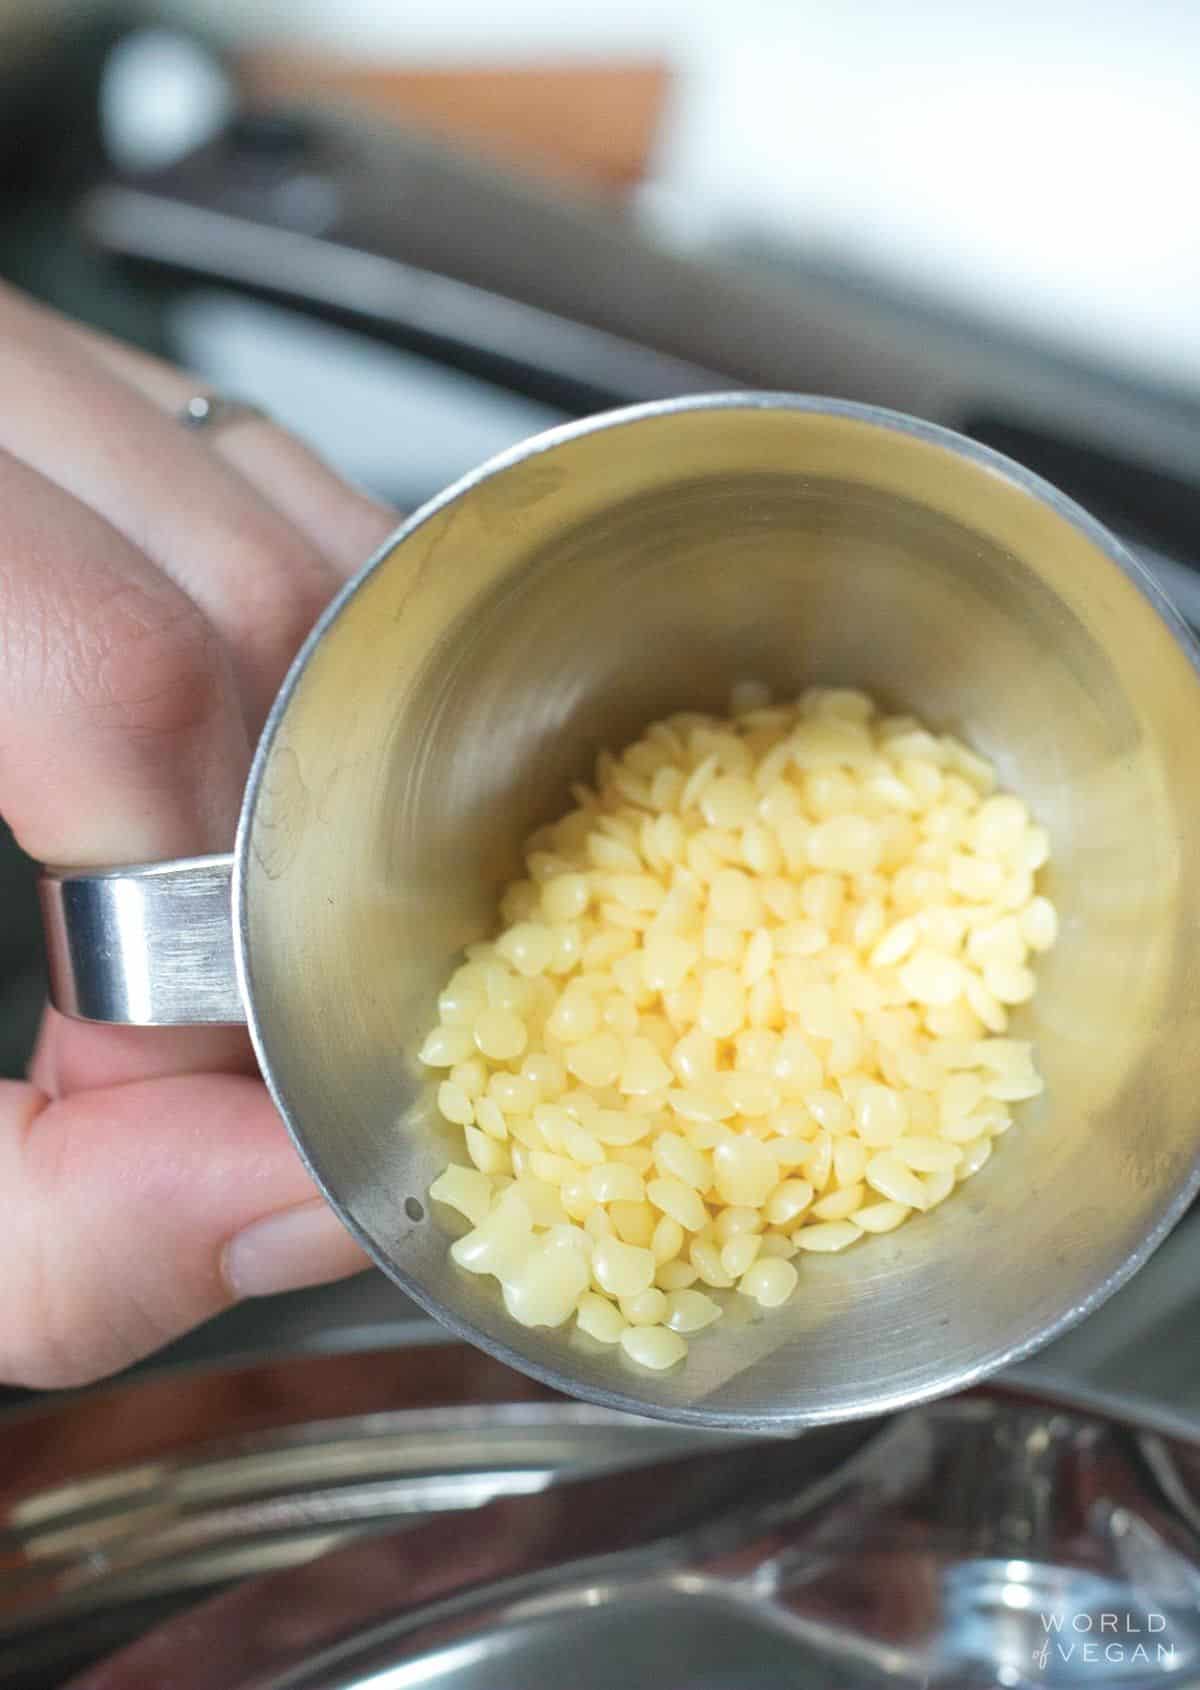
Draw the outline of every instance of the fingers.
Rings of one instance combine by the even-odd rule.
[[[0,293],[0,444],[98,513],[186,591],[230,647],[252,734],[256,732],[297,648],[341,579],[317,548],[232,469],[127,384],[111,374],[43,312]]]
[[[0,453],[0,607],[0,795],[6,818],[24,849],[40,861],[81,868],[224,850],[232,844],[250,750],[229,660],[220,642],[192,601],[100,518],[28,468]],[[247,1067],[250,1058],[245,1034],[210,1029],[179,1033],[103,1028],[52,1018],[38,1050],[39,1077],[50,1093],[192,1067]]]
[[[317,547],[236,471],[199,445],[43,315],[0,292],[0,718],[0,805],[22,846],[41,861],[79,868],[229,849],[249,759],[249,735],[338,575]],[[41,1086],[0,1083],[0,1166],[6,1226],[0,1230],[0,1376],[32,1384],[72,1383],[119,1366],[225,1306],[232,1299],[320,1281],[360,1267],[363,1259],[310,1184],[260,1083],[233,1073],[197,1072],[251,1067],[245,1033],[219,1029],[167,1032],[90,1027],[49,1015],[34,1059]]]
[[[74,1021],[47,1007],[44,1014],[28,1072],[30,1080],[50,1098],[62,1098],[78,1092],[121,1084],[134,1079],[164,1077],[204,1071],[217,1071],[255,1075],[258,1070],[246,1031],[229,1027],[153,1028],[110,1026]]]
[[[23,848],[38,860],[76,867],[100,866],[230,848],[249,757],[249,744],[227,655],[196,605],[97,515],[18,461],[0,451],[0,606],[0,794],[7,819]]]
[[[343,1276],[365,1267],[365,1258],[309,1181],[262,1086],[247,1078],[201,1075],[139,1082],[51,1103],[32,1086],[0,1081],[0,1183],[6,1194],[0,1253],[4,1316],[0,1323],[0,1380],[35,1387],[77,1385],[127,1364],[223,1309],[239,1296],[262,1295]]]
[[[399,523],[396,510],[349,486],[305,444],[279,427],[264,420],[245,420],[205,435],[202,443],[232,465],[305,534],[344,576],[353,573],[367,561]],[[100,364],[141,393],[161,411],[174,415],[198,392],[207,391],[206,383],[119,342],[73,324],[69,328]]]

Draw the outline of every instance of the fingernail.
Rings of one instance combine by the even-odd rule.
[[[226,1246],[222,1264],[223,1276],[236,1299],[270,1295],[342,1278],[369,1265],[366,1256],[329,1207],[318,1199],[270,1215],[239,1232]]]

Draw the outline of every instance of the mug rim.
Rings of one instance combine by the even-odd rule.
[[[298,650],[275,697],[257,743],[244,790],[233,857],[232,908],[235,968],[250,1037],[267,1089],[314,1184],[371,1261],[417,1305],[455,1335],[518,1371],[580,1401],[682,1425],[763,1432],[827,1425],[885,1415],[966,1390],[1023,1361],[1069,1331],[1129,1281],[1163,1243],[1200,1192],[1200,1138],[1188,1173],[1154,1226],[1120,1264],[1084,1297],[1028,1338],[993,1357],[949,1369],[938,1382],[878,1396],[867,1406],[822,1411],[809,1409],[747,1413],[649,1403],[632,1392],[576,1383],[566,1369],[537,1364],[457,1315],[380,1252],[313,1163],[272,1074],[250,981],[246,861],[256,808],[271,753],[293,697],[318,646],[354,596],[399,547],[441,511],[503,471],[582,437],[666,417],[718,410],[775,411],[840,418],[896,434],[943,451],[1001,479],[1072,526],[1139,591],[1165,625],[1200,682],[1200,641],[1150,571],[1104,524],[1050,482],[1004,454],[945,427],[885,407],[816,395],[748,390],[682,396],[611,409],[546,429],[495,455],[464,474],[405,518],[333,597]]]

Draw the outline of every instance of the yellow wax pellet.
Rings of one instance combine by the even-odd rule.
[[[716,1042],[711,1036],[694,1028],[676,1042],[670,1054],[670,1062],[684,1089],[697,1086],[703,1091],[705,1082],[710,1081],[715,1070],[717,1057]]]
[[[481,1013],[474,1025],[473,1034],[477,1047],[485,1057],[499,1061],[508,1061],[520,1056],[526,1047],[527,1035],[525,1024],[513,1011],[501,1008],[488,1008]]]
[[[893,1230],[909,1217],[911,1210],[906,1206],[888,1200],[865,1204],[856,1211],[854,1218],[854,1224],[866,1232],[882,1234]]]
[[[616,1201],[607,1207],[616,1236],[623,1242],[649,1251],[657,1219],[656,1213],[649,1200],[636,1203]]]
[[[842,1135],[835,1140],[833,1148],[834,1175],[840,1187],[851,1186],[861,1180],[864,1172],[868,1153],[866,1145],[858,1138],[852,1135]]]
[[[756,1233],[740,1233],[721,1247],[721,1264],[726,1273],[736,1280],[744,1275],[757,1258],[761,1247],[761,1239]]]
[[[688,1232],[699,1232],[709,1221],[708,1212],[697,1190],[677,1178],[665,1176],[649,1180],[646,1185],[646,1194],[650,1203],[664,1214],[669,1216]]]
[[[891,926],[879,939],[870,956],[871,967],[878,969],[891,967],[902,961],[912,950],[917,940],[918,930],[916,920],[905,918]]]
[[[576,1164],[586,1167],[601,1165],[605,1159],[605,1153],[598,1139],[580,1123],[569,1118],[561,1127],[560,1138],[560,1147],[564,1155]]]
[[[438,1011],[442,1024],[470,1027],[480,1012],[487,1004],[486,984],[480,971],[468,966],[459,970],[439,996]]]
[[[771,1226],[785,1226],[796,1219],[812,1204],[815,1190],[810,1182],[804,1179],[790,1178],[782,1181],[769,1196],[764,1211],[766,1219]]]
[[[914,1002],[932,1005],[948,1005],[953,1003],[965,990],[966,972],[961,963],[954,958],[932,950],[922,950],[913,954],[899,969],[900,984]]]
[[[700,961],[700,952],[695,943],[675,933],[650,931],[647,935],[642,951],[641,970],[647,989],[657,992],[671,991],[678,987],[690,971]]]
[[[596,1203],[606,1204],[614,1201],[641,1202],[645,1196],[645,1185],[641,1175],[627,1166],[612,1162],[604,1162],[589,1169],[586,1182],[589,1194]]]
[[[995,962],[987,965],[983,972],[983,986],[1001,1004],[1014,1005],[1028,1001],[1033,996],[1036,986],[1036,980],[1031,970],[1024,966]]]
[[[780,1181],[780,1165],[766,1144],[757,1139],[731,1137],[717,1146],[713,1153],[714,1178],[717,1190],[725,1202],[738,1205],[761,1206]]]
[[[548,1228],[563,1224],[574,1217],[568,1215],[563,1201],[561,1188],[542,1181],[531,1173],[525,1172],[515,1181],[515,1188],[526,1204],[535,1226]]]
[[[456,1241],[451,1250],[452,1259],[467,1271],[477,1274],[492,1274],[501,1277],[515,1272],[528,1253],[532,1236],[532,1219],[522,1199],[511,1193],[506,1193],[474,1230]]]
[[[711,1125],[729,1118],[735,1113],[734,1107],[725,1094],[724,1089],[714,1084],[710,1089],[686,1091],[674,1089],[667,1094],[666,1102],[671,1110],[684,1121],[698,1125]]]
[[[589,1038],[598,1026],[599,1016],[594,995],[576,986],[568,986],[559,998],[546,1024],[546,1031],[554,1038],[564,1044]]]
[[[447,1079],[438,1087],[437,1100],[438,1108],[446,1120],[456,1125],[467,1126],[474,1123],[474,1108],[471,1100],[463,1089]]]
[[[570,1046],[566,1058],[567,1068],[585,1085],[600,1088],[612,1085],[619,1075],[623,1054],[622,1042],[615,1034],[599,1033]]]
[[[722,1314],[720,1305],[704,1293],[689,1288],[681,1288],[668,1293],[665,1324],[678,1333],[685,1334],[696,1332],[718,1320]]]
[[[475,1123],[490,1137],[499,1141],[506,1140],[509,1135],[505,1117],[497,1102],[492,1097],[483,1097],[474,1103]]]
[[[482,1223],[489,1211],[493,1200],[493,1187],[491,1179],[477,1169],[451,1165],[429,1187],[429,1198],[454,1208],[476,1226]]]
[[[701,981],[698,1023],[702,1031],[716,1038],[726,1038],[732,1036],[742,1024],[745,1016],[745,988],[738,974],[729,968],[717,966],[707,971]]]
[[[882,852],[883,838],[879,825],[860,815],[844,814],[835,816],[812,829],[808,835],[807,846],[809,860],[815,869],[855,874],[871,872],[878,864]]]
[[[864,1200],[864,1187],[860,1181],[833,1190],[812,1204],[810,1212],[814,1220],[827,1221],[852,1218]]]
[[[700,795],[700,808],[705,820],[713,827],[722,829],[743,827],[754,819],[757,795],[753,782],[742,775],[723,775],[710,780]]]
[[[753,878],[742,869],[730,868],[720,872],[713,878],[709,893],[709,907],[712,917],[718,922],[742,931],[757,929],[762,919],[763,908],[761,894]]]
[[[557,926],[574,920],[584,913],[590,901],[590,889],[587,875],[580,873],[564,873],[544,882],[541,893],[542,910],[547,922]]]
[[[468,1027],[442,1024],[432,1030],[426,1038],[419,1053],[419,1060],[428,1066],[450,1068],[472,1056],[474,1049],[474,1044]]]
[[[610,1300],[592,1291],[585,1291],[580,1297],[577,1308],[577,1324],[581,1330],[599,1342],[607,1344],[618,1343],[627,1323],[619,1310]]]
[[[797,1270],[790,1261],[778,1258],[765,1258],[750,1265],[741,1278],[738,1289],[766,1309],[781,1306],[792,1295],[799,1281]]]
[[[803,1101],[808,1114],[829,1133],[838,1134],[847,1130],[850,1123],[850,1112],[844,1098],[834,1091],[823,1088],[806,1094]]]
[[[634,1326],[648,1326],[662,1323],[668,1312],[667,1295],[655,1285],[650,1287],[634,1296],[621,1298],[619,1305],[620,1311],[627,1324]]]
[[[712,1224],[712,1232],[719,1243],[724,1244],[734,1237],[747,1233],[756,1233],[762,1228],[763,1216],[761,1209],[749,1206],[729,1205],[721,1210]]]
[[[822,1065],[809,1039],[798,1031],[788,1030],[781,1035],[770,1069],[772,1076],[779,1084],[784,1094],[790,1097],[802,1096],[820,1089],[823,1076]]]
[[[663,1326],[629,1327],[622,1332],[620,1339],[621,1347],[630,1358],[639,1365],[654,1371],[666,1370],[684,1359],[687,1352],[687,1344],[679,1334]]]
[[[937,1172],[921,1176],[921,1181],[925,1195],[925,1208],[930,1209],[942,1202],[954,1189],[956,1182],[956,1173],[951,1170],[941,1170]]]
[[[707,1190],[713,1181],[713,1164],[710,1156],[681,1134],[667,1131],[659,1133],[653,1148],[653,1156],[659,1172],[664,1176],[676,1179],[700,1192]]]
[[[1034,951],[1041,952],[1052,948],[1056,940],[1058,931],[1058,917],[1054,905],[1045,897],[1035,896],[1026,907],[1020,919],[1021,931],[1027,945]]]
[[[488,1086],[490,1076],[487,1065],[481,1058],[473,1055],[466,1060],[455,1064],[451,1069],[448,1076],[449,1081],[460,1088],[472,1101],[483,1095]]]
[[[925,1193],[919,1177],[893,1152],[882,1151],[869,1159],[866,1169],[866,1180],[881,1196],[909,1207],[921,1209],[925,1207]]]
[[[588,1290],[590,1279],[587,1257],[584,1251],[570,1244],[550,1241],[530,1251],[518,1271],[503,1280],[504,1301],[509,1314],[522,1325],[533,1327],[558,1327],[575,1312],[580,1298]]]
[[[989,1137],[983,1136],[962,1146],[961,1160],[955,1172],[958,1180],[965,1180],[978,1171],[989,1159],[992,1153],[992,1143]]]
[[[833,1253],[839,1252],[858,1240],[862,1231],[850,1220],[816,1222],[802,1227],[793,1234],[793,1239],[800,1250],[808,1252]]]
[[[1010,796],[996,796],[988,799],[981,805],[976,816],[974,832],[976,848],[986,856],[1010,858],[1017,852],[1029,822],[1028,812],[1021,800]]]
[[[891,1145],[892,1154],[907,1167],[916,1172],[925,1173],[957,1168],[962,1158],[961,1152],[956,1145],[932,1136],[906,1134]]]
[[[602,1240],[595,1245],[592,1260],[592,1272],[601,1290],[618,1297],[632,1297],[649,1288],[653,1282],[656,1264],[651,1251],[627,1244],[616,1238]]]
[[[664,1265],[678,1256],[684,1245],[685,1235],[684,1229],[674,1217],[663,1212],[655,1226],[650,1247],[660,1269]]]
[[[633,1095],[645,1095],[663,1091],[672,1083],[673,1074],[648,1038],[634,1036],[625,1041],[619,1068],[619,1088],[622,1093]],[[576,1054],[585,1047],[576,1047]]]
[[[950,856],[947,874],[950,889],[960,897],[981,902],[989,902],[999,897],[1006,883],[1006,872],[1003,864],[986,857],[979,857],[963,852],[955,852]]]
[[[688,1248],[688,1256],[702,1282],[712,1288],[723,1289],[732,1287],[734,1281],[724,1270],[720,1257],[720,1248],[714,1241],[696,1238],[692,1240]]]
[[[509,1011],[519,1018],[529,1007],[531,991],[530,981],[520,977],[499,961],[493,961],[484,969],[489,1008]]]
[[[844,1024],[844,1013],[832,985],[816,983],[801,989],[796,1007],[796,1014],[800,1026],[807,1035],[824,1039],[834,1039]]]
[[[539,975],[549,965],[554,949],[552,930],[540,922],[521,921],[509,928],[497,942],[496,951],[519,973],[530,977]]]
[[[869,1084],[860,1092],[855,1109],[855,1117],[859,1134],[864,1144],[870,1146],[881,1146],[891,1144],[903,1134],[909,1123],[908,1108],[902,1093],[883,1085]]]
[[[766,1116],[778,1107],[781,1100],[779,1087],[767,1073],[742,1070],[736,1070],[721,1076],[721,1082],[726,1095],[736,1115],[749,1118]]]

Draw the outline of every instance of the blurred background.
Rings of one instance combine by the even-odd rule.
[[[178,0],[0,0],[0,273],[51,304],[191,366],[206,383],[262,403],[354,478],[406,510],[530,431],[602,406],[722,387],[780,387],[867,400],[935,419],[1000,447],[1076,495],[1136,547],[1192,621],[1200,625],[1200,9],[1190,0],[953,0],[608,0],[602,7],[520,0]],[[1194,1234],[1185,1227],[1127,1292],[1025,1374],[1061,1372],[1188,1407],[1200,1406]],[[412,1316],[392,1288],[373,1279],[232,1314],[174,1354],[232,1353],[269,1343],[336,1346],[393,1334]],[[0,1069],[21,1072],[43,994],[31,870],[9,843],[0,888]]]

